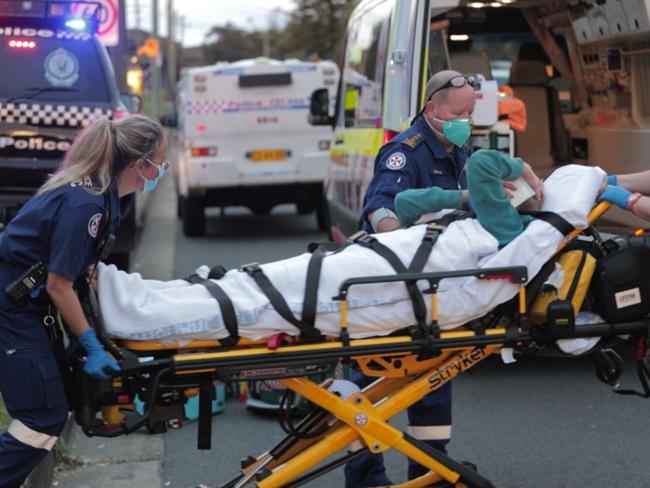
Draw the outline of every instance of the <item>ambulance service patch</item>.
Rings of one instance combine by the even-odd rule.
[[[88,224],[88,232],[91,237],[96,238],[99,230],[102,218],[102,214],[100,213],[96,213],[98,214],[93,215],[89,221]]]
[[[404,154],[400,152],[397,152],[392,154],[387,158],[386,163],[386,167],[390,170],[398,170],[404,167],[406,162],[406,158]]]

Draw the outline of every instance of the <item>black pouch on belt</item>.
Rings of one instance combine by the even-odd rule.
[[[644,246],[631,246],[598,259],[593,286],[595,307],[600,315],[609,323],[615,323],[635,321],[641,319],[650,312],[650,250]]]

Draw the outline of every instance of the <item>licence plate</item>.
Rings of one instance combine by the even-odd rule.
[[[288,157],[288,151],[281,149],[270,149],[266,150],[262,150],[252,151],[247,154],[248,158],[254,162],[277,161],[284,160]]]

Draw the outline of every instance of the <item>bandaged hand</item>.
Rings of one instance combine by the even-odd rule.
[[[86,351],[87,357],[84,367],[84,372],[89,376],[104,380],[109,379],[107,372],[117,372],[121,369],[119,365],[104,349],[98,340],[93,329],[89,328],[88,330],[78,337],[79,341]]]
[[[600,194],[597,199],[598,202],[607,201],[612,203],[623,209],[628,209],[628,203],[629,199],[633,196],[633,193],[621,187],[617,186],[608,185],[606,189],[602,192]]]

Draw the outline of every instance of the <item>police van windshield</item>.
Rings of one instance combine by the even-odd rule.
[[[0,78],[0,102],[28,100],[59,102],[87,102],[106,103],[110,101],[108,89],[104,77],[100,54],[92,40],[69,40],[35,37],[5,37],[0,37],[0,66],[7,67]]]

